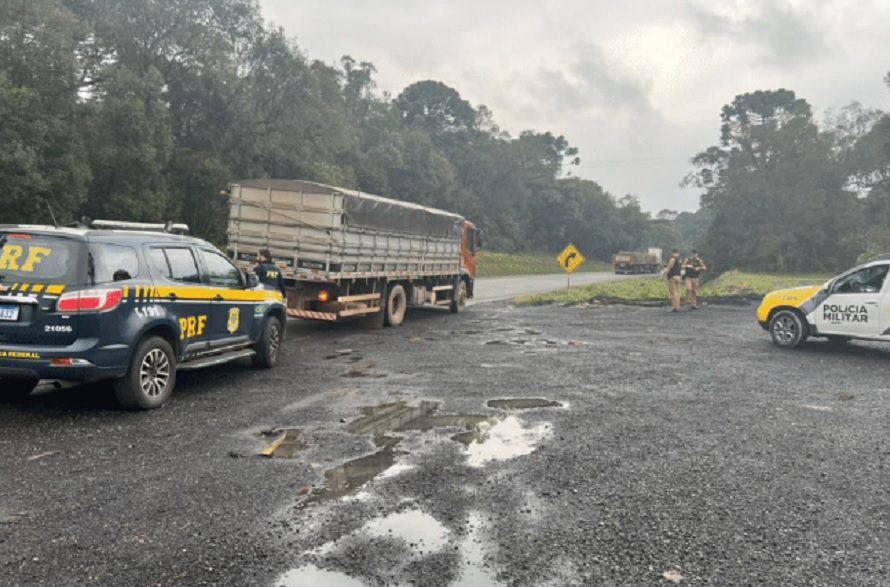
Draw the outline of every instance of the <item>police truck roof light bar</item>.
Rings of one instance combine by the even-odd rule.
[[[112,230],[148,231],[159,232],[163,232],[182,235],[188,234],[190,230],[188,224],[167,222],[168,223],[147,223],[131,222],[108,220],[92,220],[89,224],[91,228],[97,229]]]

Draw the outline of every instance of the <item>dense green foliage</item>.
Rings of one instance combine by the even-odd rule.
[[[787,90],[741,94],[722,110],[720,143],[698,154],[692,161],[696,169],[685,181],[702,189],[701,206],[713,219],[699,240],[714,269],[733,268],[780,271],[837,271],[854,263],[858,257],[890,250],[888,231],[890,224],[890,117],[854,104],[829,117],[821,127],[814,121],[810,105]]]
[[[669,303],[667,286],[665,281],[656,277],[628,279],[602,283],[543,294],[522,297],[517,300],[519,304],[545,304],[556,303],[560,304],[642,302]],[[758,299],[767,293],[780,289],[808,285],[820,285],[829,278],[824,275],[754,274],[729,271],[703,285],[699,292],[699,297],[706,300],[735,299]]]
[[[634,198],[615,199],[594,182],[568,177],[567,169],[579,162],[578,152],[561,136],[527,130],[514,138],[498,129],[488,108],[471,105],[454,89],[435,81],[415,82],[393,99],[376,91],[373,65],[346,57],[335,67],[309,59],[281,30],[264,24],[255,0],[0,0],[0,186],[0,222],[49,222],[48,204],[60,222],[70,222],[83,215],[139,221],[187,221],[196,234],[224,243],[226,208],[220,193],[230,181],[247,177],[302,178],[385,195],[459,212],[474,220],[485,231],[487,248],[505,251],[557,251],[572,241],[591,258],[608,258],[615,250],[650,245],[650,221]]]

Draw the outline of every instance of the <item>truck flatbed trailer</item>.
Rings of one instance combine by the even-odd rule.
[[[288,316],[329,321],[359,317],[382,318],[385,323],[396,325],[402,322],[406,306],[429,304],[449,307],[454,311],[461,311],[472,294],[475,277],[475,253],[479,243],[479,234],[475,226],[460,215],[411,203],[307,181],[305,180],[242,180],[229,186],[229,205],[228,246],[237,262],[246,268],[253,264],[260,249],[268,248],[285,278]]]

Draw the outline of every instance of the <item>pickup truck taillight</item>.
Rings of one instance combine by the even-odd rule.
[[[88,313],[93,312],[97,313],[110,311],[116,308],[120,305],[122,297],[122,290],[118,289],[94,289],[74,292],[63,294],[59,299],[56,307],[58,312],[67,313]]]

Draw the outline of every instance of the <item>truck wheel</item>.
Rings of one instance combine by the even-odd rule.
[[[395,284],[388,291],[384,318],[386,325],[394,327],[401,325],[404,319],[407,303],[407,298],[403,285]]]
[[[253,366],[257,368],[273,368],[277,363],[282,337],[282,326],[281,321],[277,318],[271,316],[266,320],[260,340],[253,346],[256,353],[252,359]]]
[[[769,321],[769,332],[774,343],[778,346],[785,348],[794,348],[803,344],[807,338],[807,332],[808,326],[804,318],[797,312],[790,310],[780,310],[773,315]]]
[[[125,408],[147,410],[160,407],[167,401],[175,385],[176,373],[176,360],[170,344],[164,338],[153,336],[145,339],[139,344],[133,355],[128,372],[124,377],[113,382],[116,400]]]
[[[452,313],[457,313],[462,312],[466,309],[467,295],[467,286],[465,281],[461,278],[456,298],[452,300],[449,308]]]
[[[39,379],[4,379],[0,381],[0,401],[9,402],[15,402],[22,401],[28,398],[39,382]]]

